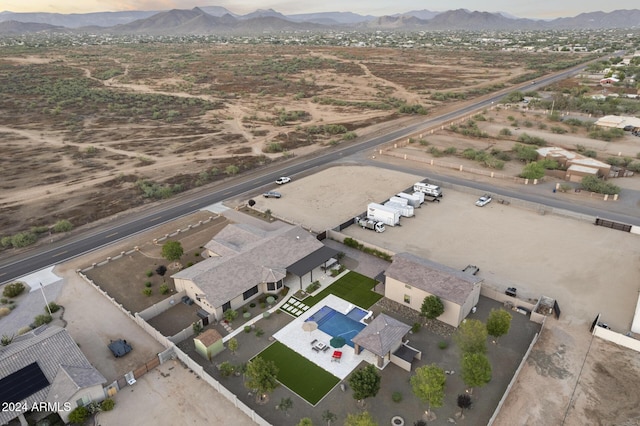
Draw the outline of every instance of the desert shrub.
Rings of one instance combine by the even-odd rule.
[[[228,322],[232,322],[233,320],[237,318],[238,314],[237,310],[229,309],[225,311],[223,315],[224,319],[228,321]]]
[[[153,291],[151,288],[147,287],[142,290],[142,294],[143,294],[148,297],[150,297],[152,295]]]
[[[545,173],[545,170],[542,164],[536,161],[529,163],[524,167],[522,173],[521,171],[520,177],[527,179],[539,179],[543,177]]]
[[[24,283],[20,282],[14,282],[9,284],[8,284],[4,287],[3,292],[3,296],[8,298],[12,298],[17,296],[21,294],[25,289]]]
[[[192,262],[187,262],[186,267],[190,267],[193,266],[194,263]]]
[[[620,187],[608,182],[604,181],[593,176],[585,176],[581,182],[583,189],[593,192],[612,195],[620,193]]]
[[[145,287],[150,288],[152,285],[151,281],[147,281],[144,283]]]
[[[115,406],[115,401],[109,397],[101,402],[100,407],[102,411],[112,411]]]
[[[1,298],[0,299],[0,304],[6,304],[10,301],[5,297]]]
[[[48,314],[49,310],[52,313],[54,313],[60,310],[61,306],[54,302],[50,302],[49,304],[48,302],[48,310],[45,306],[45,310]]]
[[[36,234],[30,231],[25,231],[14,235],[11,238],[11,243],[13,247],[18,248],[25,247],[30,245],[36,242],[37,238]]]
[[[447,348],[448,346],[448,342],[443,340],[441,341],[439,341],[438,345],[439,349],[443,350]]]
[[[526,133],[524,133],[519,136],[518,141],[529,145],[544,146],[546,146],[547,142],[542,138],[535,136],[531,136]]]
[[[616,128],[605,129],[601,128],[597,128],[589,132],[589,138],[596,139],[606,141],[610,141],[624,137],[624,130]]]
[[[421,324],[415,321],[411,328],[411,330],[413,333],[417,333],[421,328]]]
[[[504,128],[499,131],[499,136],[511,136],[512,134],[511,130],[507,128]]]
[[[8,315],[11,311],[11,309],[7,307],[0,307],[0,318],[1,318]]]
[[[194,322],[192,325],[192,329],[194,332],[194,334],[199,335],[202,331],[204,327],[198,320],[198,322]]]
[[[429,153],[433,156],[437,158],[441,157],[444,155],[443,152],[434,146],[432,146],[426,151]]]
[[[523,122],[523,126],[528,128],[533,127],[533,123],[531,121],[527,120],[526,120]]]
[[[29,326],[26,326],[19,328],[16,334],[18,335],[22,335],[31,331],[33,329]]]
[[[420,145],[424,146],[428,146],[430,143],[430,142],[424,139],[420,139],[419,142]],[[639,152],[639,157],[637,158],[640,158],[640,154]]]
[[[7,335],[3,335],[0,339],[0,346],[8,346],[13,341],[14,335],[9,336]]]
[[[153,275],[153,271],[149,270],[148,269],[145,273],[145,274],[147,277],[151,277]]]
[[[455,155],[457,151],[458,150],[454,147],[448,147],[442,152],[446,155]]]
[[[256,337],[262,337],[260,336],[264,335],[264,330],[258,327],[257,329],[256,327],[255,333]]]
[[[627,167],[627,169],[636,173],[640,172],[640,162],[636,162],[629,164]]]
[[[168,294],[170,291],[170,289],[168,285],[166,284],[162,284],[159,288],[160,293],[163,295]]]
[[[560,184],[559,187],[560,192],[567,192],[573,188],[570,184],[562,183],[564,184]]]
[[[253,308],[257,305],[253,302],[251,302],[249,306],[251,307],[249,308]]]
[[[397,403],[402,401],[402,393],[398,391],[392,393],[392,401]]]
[[[80,406],[74,409],[74,410],[70,412],[68,418],[70,423],[75,424],[82,424],[86,421],[89,416],[89,412],[88,412],[87,408]]]
[[[48,313],[46,314],[37,315],[34,319],[33,326],[38,327],[42,325],[50,323],[52,321],[52,317]]]
[[[543,167],[544,169],[549,170],[555,170],[559,168],[559,165],[557,161],[552,159],[545,158],[545,159],[540,160],[539,162]]]
[[[228,377],[234,374],[235,368],[229,361],[223,361],[218,367],[220,374],[224,377]]]
[[[491,155],[500,160],[505,161],[510,161],[511,159],[510,155],[507,152],[499,150],[494,148],[491,152]]]
[[[551,132],[555,133],[556,134],[564,134],[568,132],[565,128],[558,126],[553,126],[551,127],[550,128]]]
[[[72,230],[73,226],[71,222],[67,220],[63,219],[56,222],[52,228],[53,233],[67,232]]]
[[[356,240],[350,237],[346,237],[343,242],[346,246],[353,248],[360,248],[362,245]]]

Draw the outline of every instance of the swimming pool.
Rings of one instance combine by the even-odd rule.
[[[354,347],[352,340],[366,325],[358,321],[368,313],[359,308],[354,308],[346,315],[339,312],[328,306],[324,306],[305,321],[314,321],[318,324],[318,328],[322,331],[334,337],[340,336],[344,338],[348,346]]]

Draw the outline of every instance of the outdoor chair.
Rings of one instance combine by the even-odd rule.
[[[317,347],[313,346],[312,349],[313,351],[318,352],[320,351]]]
[[[328,345],[326,346],[325,346],[323,350],[321,351],[323,352],[327,352],[325,351],[329,350],[330,346]]]
[[[312,347],[316,342],[317,344],[317,339],[314,339],[311,343]]]

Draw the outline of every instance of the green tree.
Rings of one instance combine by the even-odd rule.
[[[492,371],[490,363],[488,359],[484,353],[465,353],[462,355],[461,370],[462,368],[461,376],[465,384],[470,388],[471,388],[470,393],[472,393],[473,388],[483,386],[491,380],[492,375]]]
[[[230,176],[236,175],[240,170],[238,166],[234,165],[230,165],[225,168],[225,173]]]
[[[84,407],[79,406],[70,412],[68,418],[70,423],[75,424],[83,424],[89,416],[89,414],[88,410]]]
[[[359,369],[353,373],[349,379],[349,383],[353,391],[353,396],[355,400],[362,401],[369,397],[375,397],[377,394],[380,388],[381,377],[377,371],[375,366],[369,363],[366,367]]]
[[[29,231],[25,231],[14,235],[11,238],[11,242],[12,246],[16,248],[20,248],[28,246],[36,242],[37,238],[36,234]]]
[[[170,262],[174,261],[178,261],[184,253],[183,247],[180,242],[176,241],[168,241],[162,245],[162,256]]]
[[[453,336],[454,340],[460,348],[462,353],[486,353],[487,330],[485,326],[481,321],[473,319],[468,319],[462,322]]]
[[[519,160],[526,162],[536,161],[539,155],[534,147],[521,144],[514,144],[513,150]]]
[[[344,426],[378,426],[378,423],[374,421],[373,417],[371,415],[368,411],[364,411],[358,414],[348,414],[346,420],[345,418]]]
[[[427,414],[431,409],[431,407],[437,408],[443,406],[444,392],[446,378],[443,370],[435,364],[431,364],[416,369],[415,374],[411,376],[410,381],[414,395],[420,399],[420,401],[428,405]]]
[[[298,422],[297,426],[313,426],[313,423],[311,419],[307,417],[300,419],[299,424]]]
[[[442,301],[439,297],[434,295],[431,295],[424,298],[421,308],[421,313],[420,315],[425,317],[428,319],[434,319],[440,316],[444,311],[444,305]]]
[[[331,423],[337,420],[337,415],[329,410],[325,410],[322,414],[322,420],[326,422],[327,422],[327,426],[331,426]]]
[[[234,354],[238,350],[239,344],[237,339],[236,338],[232,338],[228,340],[227,345],[229,350]]]
[[[277,405],[277,409],[284,412],[287,416],[289,415],[287,411],[293,407],[293,402],[291,398],[287,397],[281,399],[280,403]]]
[[[264,359],[258,356],[248,363],[246,374],[247,379],[245,383],[246,387],[256,392],[256,400],[260,402],[271,392],[278,386],[277,380],[277,376],[279,369],[273,361]]]
[[[542,163],[537,162],[533,162],[529,163],[524,167],[522,173],[521,171],[520,177],[527,179],[541,179],[545,174],[545,169]]]
[[[507,334],[510,328],[512,317],[510,313],[503,309],[492,309],[487,320],[486,325],[487,330],[488,334],[496,338],[496,342],[500,336]]]

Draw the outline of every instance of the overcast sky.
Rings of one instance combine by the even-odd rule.
[[[443,11],[461,8],[491,12],[502,11],[519,17],[536,18],[550,18],[572,16],[585,12],[602,11],[608,12],[619,9],[635,9],[640,8],[639,0],[617,0],[606,2],[595,0],[486,0],[482,2],[475,0],[325,0],[321,2],[309,2],[301,0],[129,0],[1,0],[0,9],[15,12],[39,12],[80,13],[131,10],[145,10],[190,9],[196,6],[222,6],[237,14],[245,14],[258,9],[273,9],[284,14],[338,11],[349,11],[364,15],[378,16],[417,10]]]

